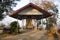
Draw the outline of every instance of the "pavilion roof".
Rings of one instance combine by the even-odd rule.
[[[11,12],[13,13],[7,14],[12,17],[13,15],[17,14],[25,9],[29,7],[34,7],[32,8],[36,9],[41,12],[45,15],[47,15],[47,17],[52,16],[52,14],[45,10],[36,5],[32,3],[30,3],[26,5],[21,8],[17,9],[18,10]]]

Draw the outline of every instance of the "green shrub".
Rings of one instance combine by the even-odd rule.
[[[10,24],[11,33],[13,34],[17,34],[18,32],[18,28],[17,23],[19,22],[15,21]]]

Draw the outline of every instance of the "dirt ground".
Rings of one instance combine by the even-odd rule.
[[[12,35],[8,35],[6,36],[5,34],[5,37],[0,37],[0,40],[60,40],[60,38],[58,37],[56,37],[49,33],[47,35],[46,30],[31,30],[33,31],[22,33],[23,34]]]

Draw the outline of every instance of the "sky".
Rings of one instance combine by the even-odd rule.
[[[17,6],[12,9],[15,10],[16,10],[24,6],[30,2],[30,0],[22,0],[18,2],[17,1]],[[48,1],[53,1],[55,5],[59,6],[57,7],[59,10],[59,14],[60,12],[60,0],[50,0]]]
[[[17,6],[12,9],[15,10],[16,10],[24,6],[29,3],[30,0],[22,0],[18,2],[17,1]],[[8,16],[5,16],[7,17],[2,20],[4,21],[0,21],[0,23],[4,23],[6,25],[12,22],[13,21],[17,20]],[[49,1],[53,1],[55,5],[58,5],[58,7],[57,7],[59,11],[59,14],[60,12],[60,0],[51,0]],[[22,21],[19,21],[19,22],[22,27]],[[59,18],[58,23],[60,21],[59,17],[58,20]],[[60,14],[59,15],[60,18]]]
[[[22,0],[18,2],[17,0],[17,6],[12,9],[15,10],[16,10],[24,6],[29,3],[29,0]]]

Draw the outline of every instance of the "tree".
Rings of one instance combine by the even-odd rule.
[[[18,33],[18,27],[20,26],[17,26],[18,22],[17,21],[13,21],[10,25],[11,33],[14,34]]]
[[[3,13],[6,12],[6,14],[7,14],[12,11],[12,6],[16,6],[16,5],[15,1],[19,1],[17,0],[0,0],[0,19],[1,21],[4,17]]]
[[[53,23],[56,24],[56,19],[58,12],[57,6],[52,2],[50,1],[42,1],[41,5],[42,5],[44,9],[53,14],[54,15],[50,18],[53,19]],[[50,22],[51,22],[51,21],[50,20]]]
[[[53,24],[57,25],[56,24],[57,18],[56,20],[58,12],[57,6],[53,3],[54,2],[43,0],[45,1],[42,1],[41,5],[42,5],[44,9],[52,14],[52,16],[47,18],[46,17],[47,24],[46,25],[46,29],[51,32],[56,30],[52,28],[54,28]],[[52,29],[52,30],[51,31],[51,29]]]

